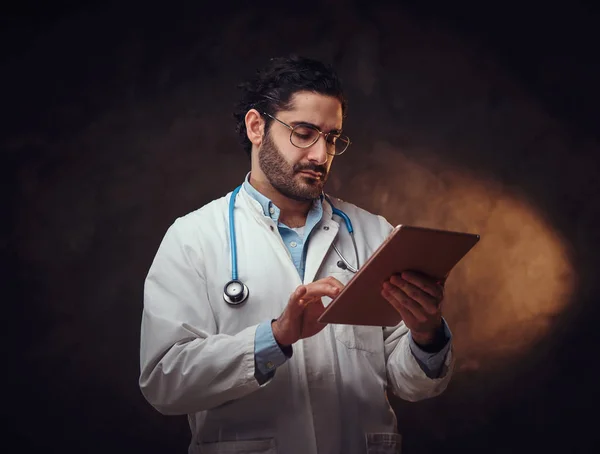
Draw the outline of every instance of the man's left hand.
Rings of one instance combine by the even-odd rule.
[[[442,324],[442,317],[441,304],[444,297],[444,283],[420,273],[408,271],[393,276],[383,283],[382,294],[400,313],[406,326],[410,329],[413,339],[418,345],[426,346],[435,342],[441,330]]]

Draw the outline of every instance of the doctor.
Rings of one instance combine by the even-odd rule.
[[[450,332],[440,313],[444,287],[426,276],[408,272],[389,278],[380,291],[401,313],[404,321],[392,328],[319,324],[318,316],[393,229],[385,219],[322,193],[334,158],[348,150],[351,141],[342,130],[346,104],[339,79],[331,68],[314,60],[294,57],[273,59],[244,85],[236,117],[239,136],[251,160],[251,171],[238,189],[175,221],[165,235],[146,278],[141,333],[141,372],[139,383],[144,396],[154,408],[166,415],[188,415],[192,436],[189,453],[367,454],[400,452],[400,437],[386,393],[391,392],[406,400],[415,401],[436,396],[446,389],[453,367]]]

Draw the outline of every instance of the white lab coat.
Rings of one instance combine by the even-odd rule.
[[[177,220],[167,231],[149,271],[145,284],[141,337],[141,374],[139,382],[143,395],[161,413],[170,415],[187,414],[192,432],[189,454],[236,453],[334,454],[397,453],[401,447],[395,417],[386,395],[386,387],[403,399],[414,401],[438,395],[446,388],[453,368],[452,350],[446,357],[442,378],[430,379],[423,372],[410,351],[406,327],[402,322],[395,328],[337,325],[329,325],[317,335],[294,344],[292,357],[276,371],[274,378],[261,386],[255,378],[254,343],[257,324],[280,316],[293,290],[302,282],[273,220],[263,215],[262,206],[242,188],[237,197],[235,211],[239,278],[249,287],[249,298],[242,306],[232,307],[223,301],[223,286],[232,278],[228,218],[229,194]],[[333,219],[330,204],[323,202],[323,219],[316,225],[308,244],[304,284],[330,275],[345,283],[353,276],[335,265],[339,257],[331,247],[333,240],[351,265],[355,257],[350,237],[343,222],[337,216]],[[354,227],[360,262],[364,263],[393,228],[382,217],[373,215],[351,204],[332,198],[333,203],[350,217]]]

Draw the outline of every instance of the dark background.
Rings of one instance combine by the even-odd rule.
[[[505,247],[490,240],[494,257],[484,261],[495,280],[470,268],[462,269],[453,294],[468,302],[448,313],[460,356],[455,378],[444,396],[416,404],[393,400],[407,452],[598,452],[598,326],[599,155],[600,81],[598,5],[591,2],[479,2],[329,2],[316,4],[166,2],[160,6],[140,3],[72,2],[22,2],[2,11],[0,76],[3,221],[0,225],[4,284],[3,355],[5,386],[3,425],[17,444],[16,452],[185,452],[189,438],[185,418],[161,416],[144,401],[137,387],[139,335],[143,280],[165,230],[174,219],[226,193],[241,181],[250,166],[233,133],[231,108],[236,98],[235,86],[270,57],[294,52],[332,62],[346,83],[350,107],[345,129],[355,142],[347,155],[336,160],[330,184],[336,195],[384,215],[394,223],[407,221],[468,228],[473,225],[508,239]],[[425,168],[434,186],[423,186]],[[497,305],[485,312],[481,299]],[[530,238],[543,238],[534,250]],[[552,311],[543,306],[556,298]]]

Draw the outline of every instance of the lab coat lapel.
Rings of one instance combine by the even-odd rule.
[[[317,274],[326,256],[331,249],[331,246],[339,231],[339,223],[332,219],[332,211],[331,207],[327,201],[323,201],[323,218],[315,227],[308,241],[308,246],[304,279],[305,284],[312,282]]]
[[[322,219],[315,227],[309,238],[304,279],[304,283],[309,283],[313,281],[318,272],[323,261],[331,248],[331,245],[337,236],[340,226],[338,222],[332,218],[333,213],[330,204],[324,200],[323,202],[323,215]],[[259,203],[255,200],[243,188],[240,192],[245,204],[256,220],[267,228],[271,225],[276,227],[275,223],[262,214],[262,208]],[[288,261],[290,261],[289,253],[280,238],[282,253],[287,254]]]

